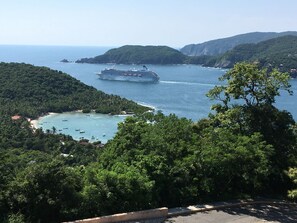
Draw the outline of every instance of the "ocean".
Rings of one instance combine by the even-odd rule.
[[[145,65],[151,70],[157,73],[160,77],[160,83],[154,84],[107,81],[99,80],[96,74],[105,68],[127,69],[140,68],[140,66],[134,65],[90,64],[61,63],[62,58],[70,61],[74,61],[81,58],[92,57],[102,54],[112,47],[43,46],[20,46],[0,45],[0,62],[18,62],[27,63],[39,66],[45,66],[55,70],[60,70],[70,75],[88,85],[92,86],[109,94],[114,94],[155,108],[155,110],[160,110],[165,114],[173,113],[180,117],[184,117],[196,121],[207,116],[211,112],[210,108],[213,103],[204,95],[216,85],[221,84],[218,79],[226,70],[214,68],[208,68],[195,65]],[[100,133],[96,132],[100,123],[88,129],[84,128],[85,136],[78,132],[73,130],[72,126],[78,128],[75,123],[79,123],[83,120],[88,123],[94,122],[94,120],[84,114],[80,114],[66,113],[66,118],[64,113],[62,119],[72,120],[67,123],[69,127],[65,127],[65,123],[61,122],[61,118],[57,115],[47,117],[45,123],[41,120],[43,129],[51,129],[53,125],[63,133],[72,135],[76,139],[83,137],[88,139],[95,138],[100,134],[100,139],[104,142],[113,137],[116,132],[117,126],[117,122],[123,119],[115,121],[112,117],[98,115],[97,122],[104,121],[100,128]],[[281,96],[277,98],[276,106],[281,109],[289,110],[296,121],[297,115],[296,94],[291,96],[284,92],[282,92]],[[291,80],[292,90],[297,93],[297,80]],[[101,135],[105,135],[103,139]]]

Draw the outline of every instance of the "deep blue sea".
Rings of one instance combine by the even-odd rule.
[[[220,83],[218,79],[226,70],[211,68],[207,68],[195,65],[146,65],[149,69],[155,71],[160,77],[160,82],[156,84],[150,84],[123,82],[107,81],[99,80],[96,73],[105,68],[114,66],[109,64],[102,64],[98,65],[90,64],[62,63],[60,61],[65,58],[71,61],[86,57],[93,57],[104,53],[112,47],[93,47],[49,46],[18,46],[0,45],[0,61],[5,62],[22,62],[40,66],[44,66],[67,73],[86,84],[94,87],[107,93],[121,96],[135,101],[142,104],[151,106],[167,114],[173,113],[180,117],[186,117],[194,121],[208,116],[212,102],[205,95],[211,88]],[[57,116],[48,117],[45,124],[39,127],[47,128],[56,127],[64,133],[72,135],[76,138],[82,137],[79,133],[67,131],[77,121],[82,119],[86,121],[95,122],[84,114],[76,115],[73,121],[66,127]],[[297,80],[291,80],[292,89],[296,94],[291,96],[284,92],[277,100],[277,107],[287,110],[292,113],[296,121],[297,117],[297,106],[296,101],[297,89]],[[116,123],[112,118],[107,116],[105,122],[110,118],[110,125],[105,123],[100,134],[112,129],[112,133],[116,131]],[[90,127],[89,133],[86,132],[84,137],[89,139],[92,136],[97,137],[98,133],[93,132],[98,126]],[[116,65],[115,68],[120,69],[140,68],[138,66],[126,65]],[[105,141],[114,135],[110,134],[101,140]],[[98,120],[103,120],[101,116]],[[69,117],[73,115],[69,113]],[[83,118],[88,117],[88,119]]]

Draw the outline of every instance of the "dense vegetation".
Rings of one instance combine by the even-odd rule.
[[[118,48],[112,49],[108,51],[104,54],[93,58],[84,58],[75,62],[79,63],[106,63],[129,64],[183,64],[186,56],[177,50],[166,46],[141,46],[127,45]]]
[[[119,113],[122,111],[127,111],[142,112],[148,109],[144,107],[140,106],[133,102],[113,95],[108,95],[82,83],[68,75],[63,73],[60,71],[55,71],[45,67],[36,67],[32,65],[12,63],[0,63],[0,98],[1,110],[12,115],[17,114],[31,118],[33,118],[47,112],[58,112],[71,111],[80,109],[85,110],[95,110],[100,113]]]
[[[101,149],[92,144],[75,142],[68,136],[53,134],[49,131],[45,133],[40,130],[32,132],[26,119],[13,120],[0,107],[0,221],[9,222],[57,222],[161,206],[176,206],[216,200],[252,197],[258,196],[286,195],[288,189],[292,198],[296,197],[296,191],[289,177],[296,182],[297,154],[297,130],[295,122],[289,112],[279,110],[272,105],[280,89],[291,93],[288,74],[273,70],[260,69],[254,64],[238,64],[221,78],[225,85],[216,87],[209,92],[208,96],[219,101],[213,108],[216,112],[205,119],[195,122],[172,115],[166,116],[161,113],[154,114],[148,113],[127,118],[120,126],[116,136]],[[33,77],[27,81],[35,81]]]
[[[283,32],[279,33],[271,32],[257,32],[242,34],[226,38],[219,39],[213,40],[198,44],[190,44],[183,47],[180,51],[184,54],[190,56],[201,56],[205,55],[210,56],[214,56],[222,54],[228,51],[228,50],[232,50],[235,47],[242,44],[253,43],[257,43],[271,39],[283,36],[289,35],[293,35],[297,36],[297,32],[290,31],[288,32]]]
[[[98,148],[94,145],[90,144],[84,145],[72,140],[71,137],[60,135],[55,135],[38,130],[33,133],[27,121],[24,119],[12,121],[9,116],[1,114],[0,141],[0,222],[58,222],[62,220],[71,219],[77,216],[73,211],[80,196],[78,192],[81,187],[81,183],[80,175],[76,172],[80,166],[86,165],[91,162],[95,162],[98,155]],[[68,154],[68,158],[61,155]]]
[[[297,167],[295,168],[290,168],[288,172],[288,175],[296,185],[297,183]],[[295,189],[293,189],[289,191],[288,196],[293,199],[297,199],[297,188]]]
[[[255,44],[245,44],[237,46],[233,49],[227,52],[222,55],[215,57],[210,57],[203,61],[205,66],[213,66],[218,67],[229,68],[233,67],[235,63],[240,62],[246,61],[253,62],[259,62],[263,66],[277,67],[282,71],[291,72],[291,68],[296,70],[292,70],[292,75],[296,77],[297,61],[297,36],[285,36],[281,37],[272,39]]]

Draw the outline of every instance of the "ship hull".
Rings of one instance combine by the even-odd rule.
[[[139,82],[142,83],[155,83],[159,81],[159,78],[157,74],[151,71],[145,71],[147,70],[141,71],[137,71],[139,70],[133,71],[134,70],[128,71],[124,71],[112,69],[107,69],[102,71],[97,75],[99,75],[99,79],[105,80],[118,81]]]

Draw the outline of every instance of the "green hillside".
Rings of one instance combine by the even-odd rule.
[[[32,65],[15,63],[0,63],[0,102],[2,111],[9,114],[19,114],[28,117],[36,117],[47,112],[58,112],[71,111],[80,109],[84,109],[88,110],[93,109],[101,113],[118,113],[123,110],[136,112],[139,111],[145,111],[147,108],[140,106],[133,102],[119,97],[119,96],[108,95],[91,87],[86,85],[66,74],[59,71],[52,70],[45,67],[37,67]]]
[[[295,76],[295,70],[293,70],[297,68],[297,36],[285,36],[265,41],[255,44],[244,44],[240,45],[229,51],[219,56],[215,57],[204,57],[206,56],[195,58],[194,56],[192,59],[195,63],[195,60],[206,66],[212,66],[216,67],[229,68],[233,67],[235,63],[244,61],[253,62],[259,62],[263,66],[267,66],[280,68],[282,71],[291,72],[292,75]],[[203,57],[206,60],[202,61]]]
[[[108,63],[129,64],[180,64],[184,63],[186,56],[177,50],[166,46],[143,46],[131,45],[127,45],[118,48],[112,49],[108,51],[104,54],[93,58],[84,58],[75,62],[80,63]]]
[[[253,43],[257,43],[268,40],[270,39],[288,35],[293,35],[297,36],[297,32],[291,31],[287,31],[289,32],[282,32],[278,33],[274,32],[255,32],[237,35],[235,36],[219,39],[213,40],[198,44],[190,44],[183,47],[180,51],[184,54],[190,56],[201,56],[203,55],[214,56],[222,54],[229,50],[230,50],[237,46],[242,44]]]

